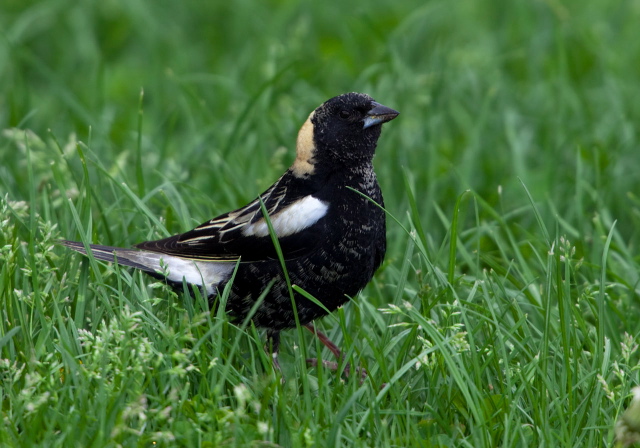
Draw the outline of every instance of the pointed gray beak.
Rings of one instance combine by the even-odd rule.
[[[364,119],[363,129],[366,129],[372,126],[384,123],[392,120],[398,116],[399,112],[376,102],[372,102],[373,107],[367,114]]]

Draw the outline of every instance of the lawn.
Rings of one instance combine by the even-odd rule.
[[[640,160],[639,5],[637,1],[416,0],[362,3],[237,0],[233,2],[5,0],[0,6],[0,350],[1,445],[11,447],[224,446],[239,447],[622,447],[632,442],[633,433],[616,443],[616,427],[640,381]],[[233,321],[195,291],[177,292],[143,274],[85,258],[55,244],[61,238],[121,246],[178,233],[250,201],[277,179],[293,160],[297,132],[309,113],[326,99],[348,91],[361,91],[402,113],[382,131],[375,164],[387,207],[388,254],[371,284],[347,305],[316,324],[345,350],[347,362],[367,369],[366,379],[305,365],[305,357],[331,358],[310,333],[299,328],[284,332],[281,353],[284,383],[264,351],[264,330]]]

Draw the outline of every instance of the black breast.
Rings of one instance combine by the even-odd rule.
[[[385,213],[368,199],[357,192],[361,192],[383,206],[382,196],[372,169],[369,174],[351,177],[348,184],[336,185],[314,196],[328,203],[329,207],[328,214],[315,225],[324,227],[316,233],[321,236],[315,250],[307,255],[287,261],[286,265],[291,283],[300,287],[313,296],[329,310],[333,311],[358,293],[371,279],[383,260],[386,249]],[[266,286],[273,282],[270,289],[253,318],[256,325],[279,330],[296,326],[288,290],[279,261],[274,260],[267,263],[241,265],[236,276],[227,308],[231,313],[241,317],[245,316]],[[299,320],[303,325],[327,314],[325,310],[299,294],[294,295]]]

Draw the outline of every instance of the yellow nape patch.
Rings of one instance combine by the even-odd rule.
[[[292,165],[291,170],[296,177],[305,177],[313,174],[314,170],[314,164],[315,146],[313,134],[314,134],[314,126],[311,120],[315,112],[312,112],[309,117],[303,125],[298,133],[296,151],[297,152],[296,159]]]

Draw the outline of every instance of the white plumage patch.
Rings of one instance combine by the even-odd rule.
[[[140,251],[131,254],[127,254],[127,258],[157,271],[168,274],[166,278],[171,281],[179,283],[184,279],[187,283],[197,285],[205,288],[208,295],[214,294],[219,284],[229,279],[235,267],[235,263],[229,262],[212,262],[191,260],[175,256],[144,251]]]
[[[329,205],[310,195],[293,203],[269,217],[275,232],[278,237],[283,237],[294,234],[304,229],[313,225],[326,215]],[[246,226],[242,231],[243,235],[248,236],[264,237],[270,234],[266,221],[262,218],[258,222]]]

